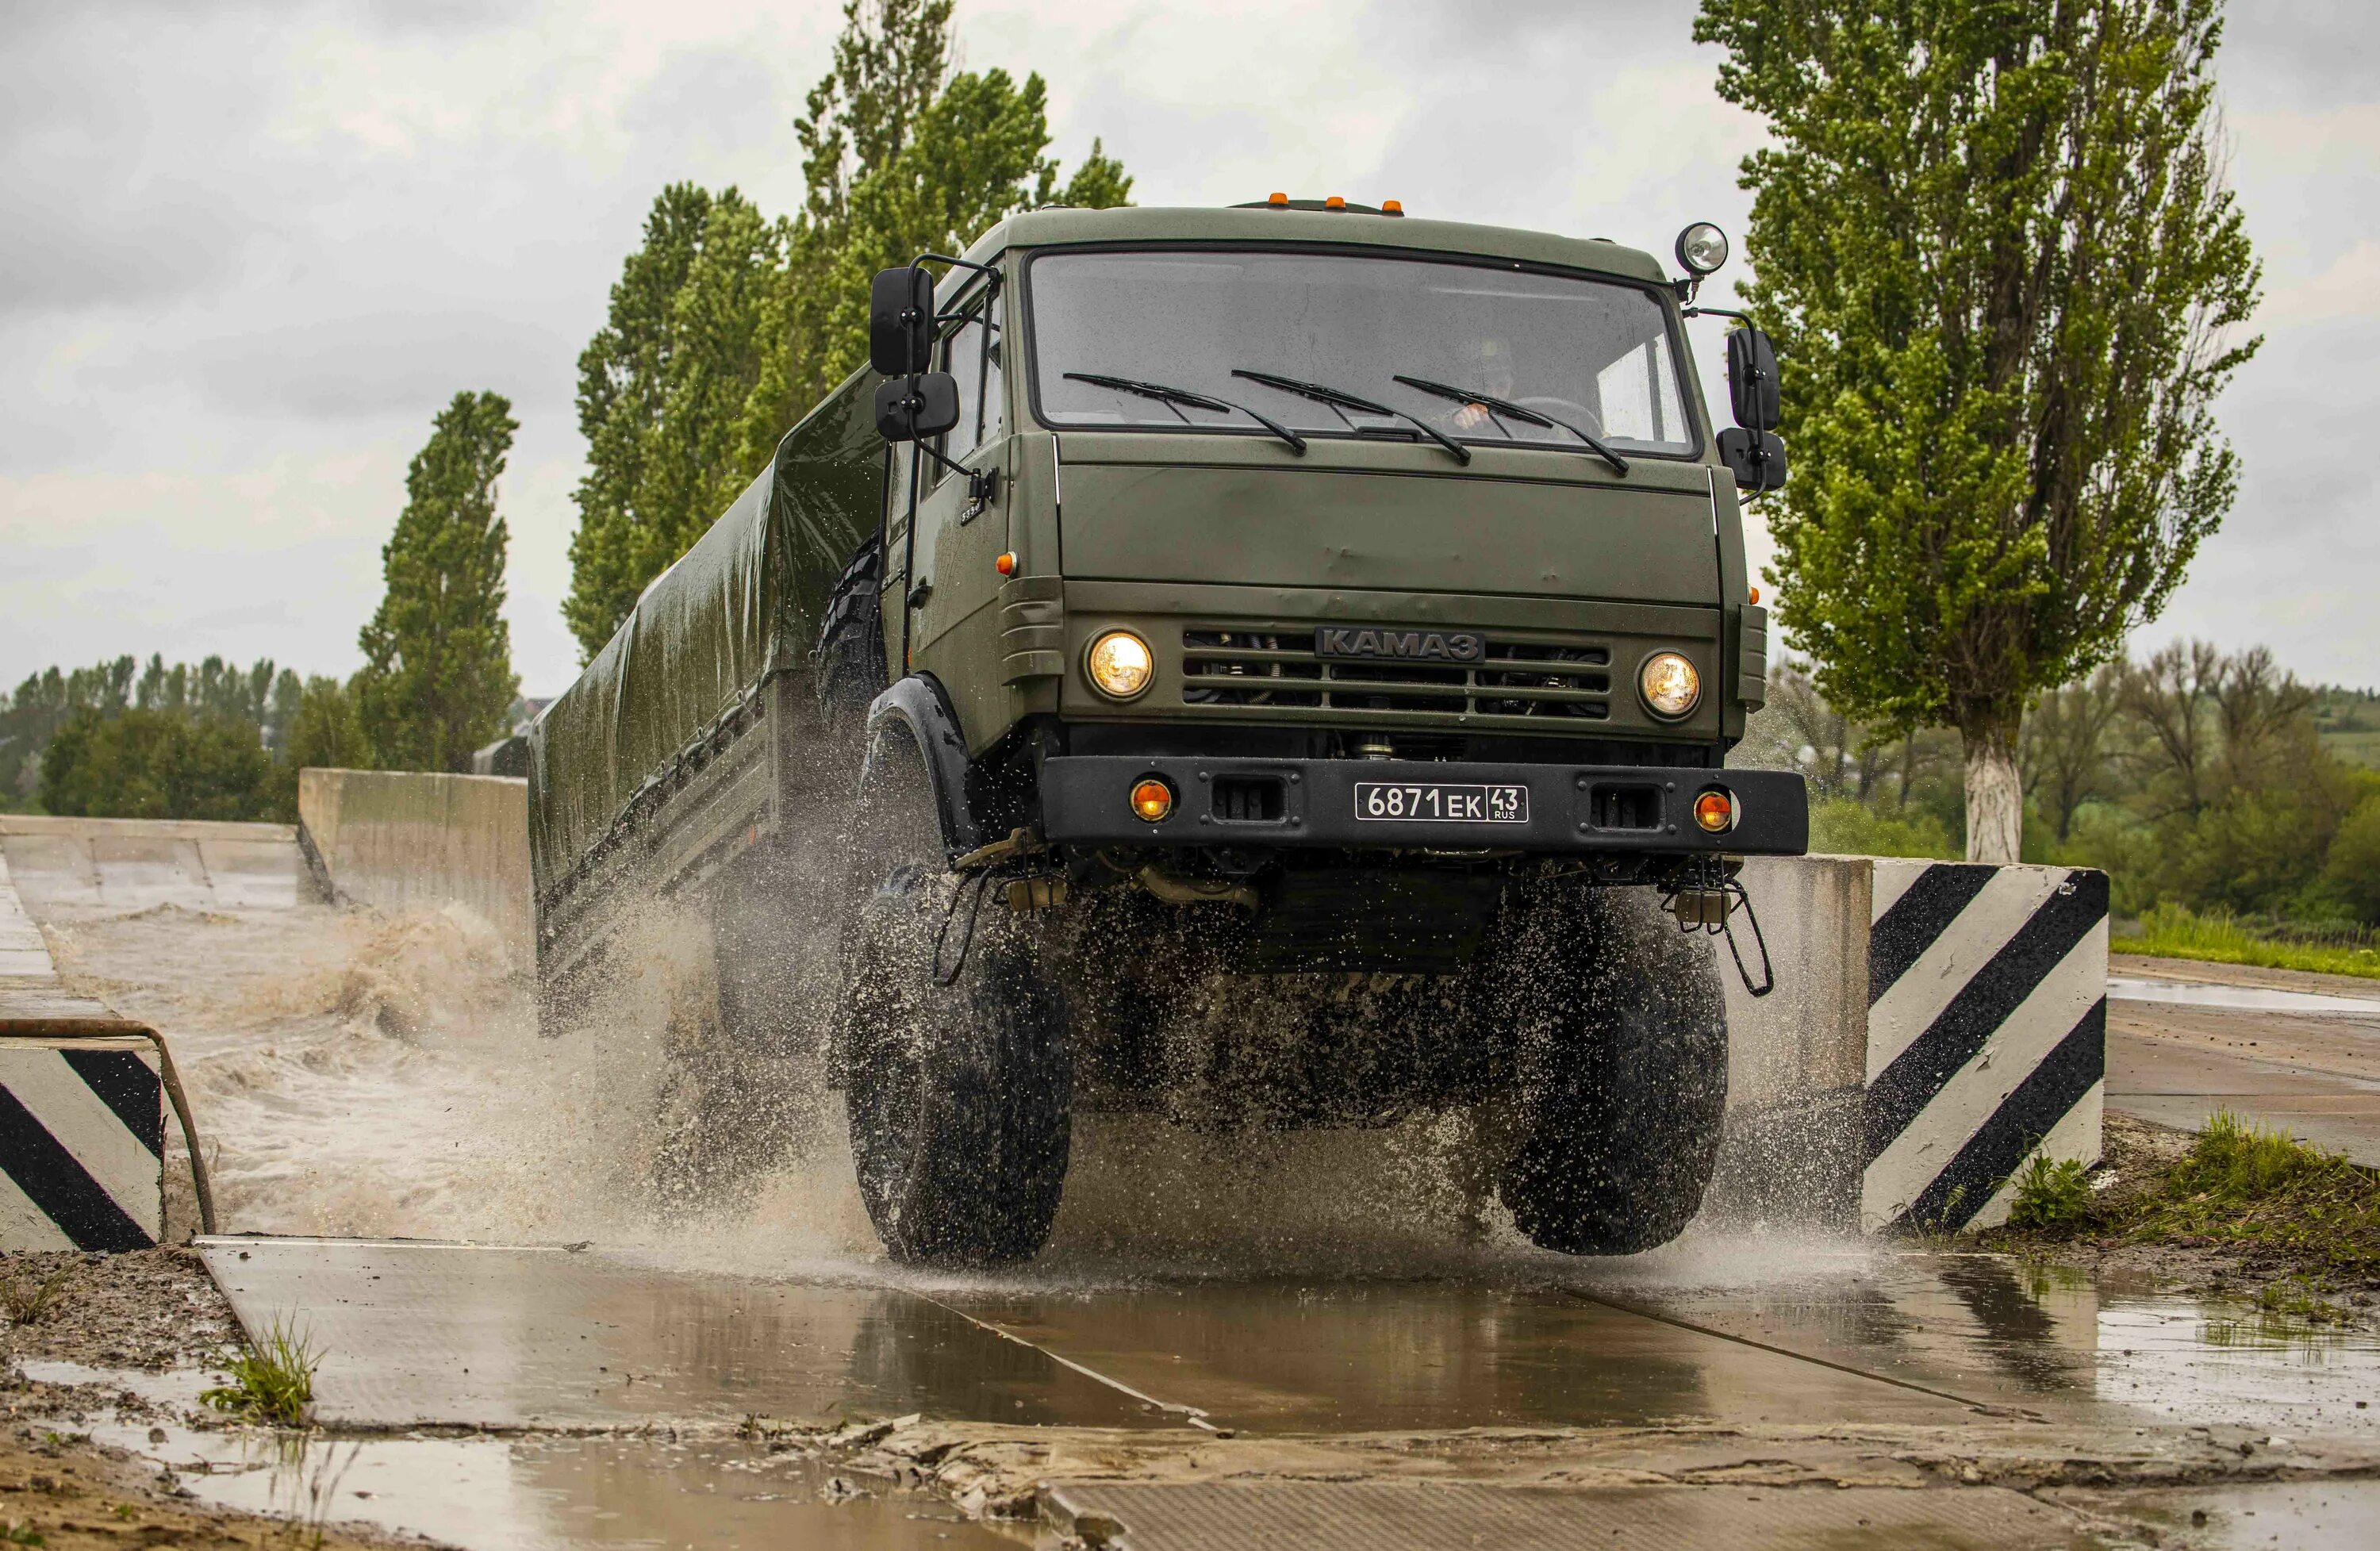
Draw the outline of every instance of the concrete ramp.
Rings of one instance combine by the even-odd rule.
[[[75,912],[126,913],[166,905],[193,910],[288,909],[319,898],[308,877],[294,826],[266,823],[98,818],[0,815],[0,846],[19,899],[36,915]]]

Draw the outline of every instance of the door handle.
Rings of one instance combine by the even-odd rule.
[[[913,610],[921,607],[930,595],[933,589],[930,580],[921,580],[905,596],[905,602],[906,607]]]

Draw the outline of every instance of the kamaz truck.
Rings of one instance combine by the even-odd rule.
[[[768,468],[664,575],[533,730],[529,781],[540,970],[553,1009],[635,963],[656,901],[706,921],[716,968],[715,1033],[746,1089],[813,1072],[841,1092],[861,1196],[894,1259],[945,1266],[1013,1263],[1039,1250],[1060,1208],[1076,1113],[1123,1111],[1201,1128],[1382,1125],[1434,1109],[1470,1116],[1497,1195],[1531,1241],[1570,1254],[1632,1254],[1672,1238],[1697,1211],[1719,1145],[1728,1066],[1720,946],[1756,993],[1767,958],[1737,874],[1742,857],[1806,849],[1806,793],[1798,776],[1725,766],[1765,688],[1767,628],[1745,564],[1739,496],[1783,482],[1773,349],[1739,314],[1724,337],[1733,427],[1714,427],[1693,363],[1694,290],[1727,254],[1718,227],[1688,227],[1669,265],[1615,242],[1411,218],[1396,207],[1273,198],[1231,209],[1039,209],[875,281],[868,362],[784,435]]]

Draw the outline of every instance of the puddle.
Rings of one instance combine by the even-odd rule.
[[[2168,1424],[2239,1425],[2265,1431],[2281,1439],[2316,1435],[2369,1436],[2380,1432],[2380,1412],[2368,1405],[2380,1392],[2380,1343],[2366,1334],[2315,1327],[2244,1304],[2195,1306],[2177,1301],[2107,1300],[2097,1313],[2097,1394],[2100,1399],[2142,1409]]]
[[[1031,1528],[969,1521],[937,1496],[893,1490],[882,1482],[839,1474],[823,1464],[727,1439],[672,1441],[658,1437],[411,1437],[359,1439],[249,1432],[200,1433],[173,1428],[101,1424],[91,1435],[174,1472],[183,1486],[209,1504],[281,1517],[307,1524],[368,1521],[383,1529],[492,1551],[564,1551],[567,1548],[626,1546],[688,1548],[779,1545],[830,1551],[1006,1548],[1032,1544]]]
[[[2280,1545],[2291,1551],[2367,1551],[2374,1543],[2374,1522],[2380,1518],[2380,1481],[2336,1478],[2317,1481],[2278,1482],[2216,1487],[2192,1487],[2143,1492],[2058,1494],[2059,1497],[2138,1519],[2181,1538],[2180,1543],[2204,1551],[2238,1551]]]
[[[2107,995],[2115,1000],[2287,1013],[2325,1015],[2350,1014],[2380,1021],[2380,999],[2365,999],[2265,988],[2113,976],[2107,979]]]

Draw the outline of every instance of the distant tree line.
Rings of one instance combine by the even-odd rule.
[[[652,578],[687,549],[767,463],[783,433],[865,359],[868,289],[872,273],[928,251],[956,253],[1008,213],[1051,203],[1102,208],[1126,203],[1132,181],[1098,141],[1068,178],[1050,157],[1045,84],[1037,74],[1017,81],[1002,69],[950,74],[953,0],[847,0],[831,69],[809,94],[795,128],[805,151],[806,198],[797,214],[770,218],[733,187],[715,192],[681,182],[662,190],[612,292],[607,321],[581,355],[577,406],[589,466],[575,495],[579,513],[565,616],[586,658],[602,647]]]
[[[2265,647],[2228,654],[2204,641],[2183,641],[2138,660],[2120,659],[2036,700],[2019,733],[2026,806],[2024,859],[2108,869],[2118,913],[2137,917],[2162,903],[2298,924],[2380,925],[2380,772],[2363,763],[2380,745],[2380,702],[2368,693],[2307,686],[2279,666]],[[1932,728],[1903,737],[1851,720],[1824,697],[1805,664],[1786,663],[1773,672],[1769,700],[1731,762],[1802,769],[1813,786],[1814,850],[1952,856],[1960,854],[1963,763],[1956,731]]]
[[[37,673],[0,701],[0,802],[65,816],[287,820],[295,818],[297,771],[310,767],[466,771],[474,750],[505,733],[517,693],[503,617],[506,527],[495,511],[495,487],[516,428],[505,399],[491,393],[462,393],[435,418],[431,436],[407,470],[407,502],[382,552],[386,594],[358,638],[367,662],[350,680],[300,676],[267,659],[243,669],[212,656],[194,665],[121,658],[93,667]]]

